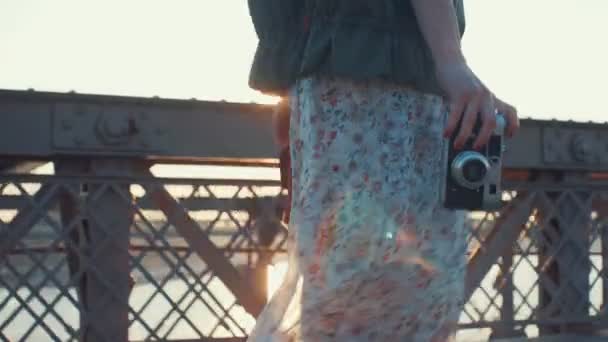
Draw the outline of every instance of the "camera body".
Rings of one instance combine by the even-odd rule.
[[[496,118],[497,124],[487,144],[479,152],[471,147],[481,128],[481,121],[477,120],[471,135],[461,150],[455,150],[453,145],[458,129],[449,140],[444,149],[442,159],[446,161],[442,178],[441,191],[441,200],[444,207],[449,209],[472,210],[482,210],[489,211],[499,209],[502,205],[501,175],[503,154],[505,150],[504,135],[506,124],[506,120],[503,115],[497,114]]]

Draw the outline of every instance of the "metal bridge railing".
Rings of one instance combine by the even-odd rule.
[[[286,203],[277,181],[154,178],[148,168],[126,160],[99,160],[84,162],[56,162],[55,175],[0,174],[0,338],[13,341],[138,341],[151,340],[174,341],[236,341],[246,336],[268,295],[269,265],[283,260],[286,231],[279,223],[280,212]],[[574,332],[592,332],[607,326],[605,304],[608,297],[608,277],[605,266],[608,256],[608,186],[603,181],[563,180],[558,181],[508,182],[505,197],[507,204],[500,212],[471,214],[470,260],[467,278],[467,299],[460,322],[462,340],[483,335],[497,337]]]
[[[281,253],[285,232],[277,223],[279,183],[272,181],[207,180],[197,179],[158,179],[145,172],[138,175],[119,176],[104,174],[100,164],[88,174],[67,173],[79,170],[79,164],[59,168],[58,175],[0,175],[0,325],[1,339],[15,341],[70,341],[205,340],[211,336],[220,341],[230,341],[224,338],[245,337],[266,299],[267,292],[264,288],[268,263]],[[261,223],[266,229],[257,229]]]
[[[477,213],[478,218],[474,221],[471,242],[471,253],[467,277],[467,301],[461,319],[461,329],[485,328],[487,335],[498,337],[530,336],[572,333],[591,334],[605,328],[608,324],[605,306],[608,293],[608,279],[605,267],[608,255],[608,191],[606,187],[580,181],[570,182],[559,181],[555,182],[512,184],[506,195],[511,197],[508,205],[497,213]]]

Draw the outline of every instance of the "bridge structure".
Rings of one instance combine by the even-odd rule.
[[[239,167],[272,174],[278,164],[271,129],[270,105],[23,91],[0,90],[0,315],[0,341],[244,341],[280,276],[279,267],[284,261],[288,227],[280,223],[281,211],[287,206],[285,193],[277,180],[224,175]],[[505,206],[497,212],[475,212],[470,214],[470,233],[465,305],[461,315],[459,341],[516,339],[541,341],[564,340],[596,341],[608,325],[608,124],[523,119],[520,134],[508,142],[503,181]]]

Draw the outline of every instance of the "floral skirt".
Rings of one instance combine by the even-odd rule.
[[[292,208],[289,226],[289,265],[284,281],[258,319],[249,342],[407,341],[411,342],[450,341],[463,304],[467,232],[464,224],[465,212],[444,209],[440,203],[440,186],[444,162],[443,151],[447,142],[442,136],[447,111],[442,98],[379,81],[359,82],[330,78],[310,78],[299,81],[292,90],[290,136],[292,172]]]

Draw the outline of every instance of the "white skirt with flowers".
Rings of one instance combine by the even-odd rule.
[[[290,93],[291,111],[290,137],[292,165],[292,208],[289,227],[289,265],[285,280],[258,319],[249,342],[406,341],[413,342],[450,341],[463,304],[467,232],[464,225],[465,212],[443,209],[440,203],[439,190],[443,167],[442,150],[448,142],[442,136],[447,112],[442,98],[379,81],[359,82],[330,78],[308,78],[298,82]]]

